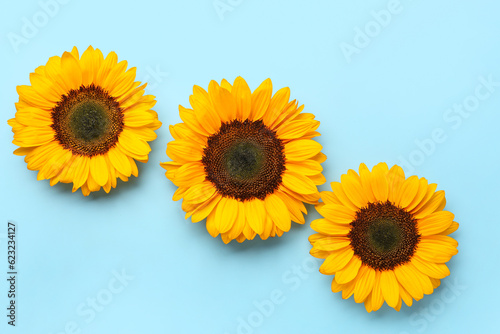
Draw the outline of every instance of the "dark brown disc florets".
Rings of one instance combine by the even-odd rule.
[[[55,137],[64,148],[71,150],[73,154],[78,155],[92,156],[106,153],[111,148],[115,145],[124,126],[123,115],[118,102],[100,87],[93,84],[89,86],[82,86],[76,90],[70,90],[67,94],[63,95],[61,99],[52,110],[51,114],[53,122],[52,127],[55,132]]]
[[[264,199],[267,195],[272,193],[278,188],[282,181],[281,176],[285,169],[285,163],[284,146],[281,140],[277,137],[275,132],[271,130],[261,121],[244,121],[234,120],[227,123],[223,123],[217,133],[209,137],[203,156],[202,161],[205,166],[205,171],[207,179],[212,182],[220,194],[243,201],[255,198]]]
[[[358,256],[363,263],[377,270],[391,270],[400,265],[409,262],[415,251],[420,238],[417,227],[417,223],[413,215],[387,201],[384,203],[369,203],[368,206],[357,211],[355,220],[351,224],[352,228],[348,236],[351,240],[351,245],[354,250],[354,254]]]

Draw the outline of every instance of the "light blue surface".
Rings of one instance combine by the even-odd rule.
[[[0,226],[0,333],[9,333],[265,333],[491,333],[493,325],[498,324],[499,224],[498,220],[500,87],[484,87],[483,80],[500,81],[500,3],[491,0],[457,1],[400,0],[399,5],[387,0],[313,1],[220,0],[227,10],[219,16],[211,0],[187,1],[72,1],[47,9],[54,17],[49,17],[37,0],[4,2],[1,12],[0,153],[2,164]],[[367,314],[363,306],[330,291],[331,278],[318,273],[319,262],[309,256],[309,223],[319,216],[311,206],[306,226],[296,225],[281,238],[225,245],[207,234],[204,222],[196,224],[184,220],[180,202],[171,201],[175,188],[165,177],[159,162],[168,160],[164,150],[171,139],[167,125],[179,122],[178,104],[186,106],[194,83],[206,88],[210,80],[232,79],[241,74],[253,89],[270,76],[276,90],[284,86],[322,122],[320,140],[329,159],[324,165],[326,179],[337,182],[342,174],[364,162],[370,167],[381,161],[405,164],[406,175],[419,174],[446,191],[448,206],[462,226],[454,236],[460,242],[459,253],[449,264],[452,274],[434,294],[398,312],[384,306],[379,312]],[[90,44],[106,53],[113,51],[137,68],[138,80],[150,82],[147,93],[157,95],[156,109],[163,124],[153,145],[149,164],[139,164],[140,177],[119,185],[108,196],[101,192],[85,198],[64,185],[50,187],[47,181],[36,181],[36,172],[28,171],[22,158],[13,155],[12,133],[5,121],[15,115],[16,85],[29,84],[29,73],[49,58],[77,46],[82,53]],[[6,220],[18,223],[18,327],[6,325]],[[38,31],[23,31],[28,38],[15,49],[9,39],[15,34],[22,36],[25,19],[40,24]],[[464,102],[474,109],[467,118],[447,109]],[[96,299],[106,305],[93,312],[89,303]],[[363,39],[356,31],[366,29],[374,37]]]

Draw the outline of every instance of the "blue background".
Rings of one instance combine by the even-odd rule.
[[[324,333],[357,332],[409,334],[421,333],[492,332],[489,326],[498,326],[499,225],[498,221],[500,86],[484,86],[483,80],[500,81],[500,3],[490,0],[462,1],[401,0],[396,8],[387,0],[303,1],[221,0],[227,11],[218,14],[213,0],[153,1],[71,1],[48,8],[51,18],[37,0],[4,2],[0,16],[1,79],[0,84],[1,123],[0,272],[6,273],[6,227],[8,219],[18,223],[18,326],[6,326],[7,282],[3,277],[0,284],[0,333]],[[376,313],[367,314],[363,306],[330,291],[331,278],[318,273],[320,263],[309,255],[309,222],[319,217],[312,206],[305,226],[296,225],[281,238],[225,245],[207,234],[204,224],[185,221],[180,202],[170,200],[176,188],[165,177],[159,162],[168,160],[164,150],[171,139],[167,125],[180,122],[177,105],[187,106],[194,83],[206,88],[210,80],[233,79],[241,74],[253,89],[270,76],[276,90],[284,86],[321,121],[319,140],[329,158],[324,164],[326,180],[337,181],[344,172],[364,162],[370,167],[381,161],[402,164],[407,174],[423,176],[446,191],[448,206],[461,226],[454,236],[459,242],[459,254],[448,263],[452,273],[432,295],[398,312],[385,306]],[[108,196],[102,191],[85,198],[67,185],[49,186],[48,181],[36,181],[36,172],[28,171],[22,158],[13,155],[12,133],[6,121],[15,115],[16,85],[29,84],[29,73],[53,56],[70,50],[75,45],[83,52],[90,44],[106,53],[113,51],[137,68],[137,79],[150,83],[146,93],[157,95],[156,109],[163,124],[153,144],[149,164],[139,164],[140,177],[122,182]],[[10,42],[15,34],[22,37],[26,20],[40,25],[17,47]],[[452,107],[468,102],[471,113],[460,116]],[[101,300],[99,311],[90,311],[93,299]],[[115,279],[123,271],[127,277],[124,284]],[[382,16],[388,8],[398,13]],[[359,35],[367,28],[370,38]],[[350,46],[352,55],[342,52]]]

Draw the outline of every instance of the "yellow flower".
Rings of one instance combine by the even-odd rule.
[[[167,170],[166,175],[178,188],[174,195],[173,200],[184,199],[182,207],[188,217],[197,222],[207,218],[206,228],[213,237],[220,235],[225,244],[235,239],[239,242],[259,236],[264,240],[269,237],[280,236],[291,228],[291,220],[304,225],[303,213],[307,212],[303,202],[317,204],[319,199],[317,186],[324,183],[321,164],[327,157],[321,153],[322,145],[311,139],[320,135],[316,130],[319,125],[312,114],[302,112],[303,108],[294,100],[289,102],[290,88],[282,88],[272,96],[272,84],[270,79],[266,80],[252,93],[244,79],[238,76],[232,85],[224,79],[220,84],[211,80],[207,91],[195,85],[190,100],[192,110],[179,106],[182,123],[169,127],[174,140],[167,145],[167,154],[173,161],[160,164]]]
[[[103,187],[106,192],[115,187],[118,178],[126,182],[131,175],[139,176],[135,160],[147,163],[150,148],[147,142],[156,139],[155,130],[162,126],[157,117],[157,113],[150,109],[156,104],[155,97],[151,95],[143,95],[146,84],[135,81],[136,69],[132,68],[126,71],[127,61],[118,62],[116,53],[110,52],[104,60],[102,52],[90,46],[80,57],[76,47],[70,52],[64,52],[63,57],[55,56],[50,58],[45,66],[40,66],[30,76],[31,86],[17,86],[20,101],[16,103],[16,116],[8,121],[14,133],[13,143],[20,147],[13,153],[25,157],[29,170],[38,170],[38,180],[49,179],[51,187],[59,182],[73,183],[73,192],[80,188],[85,196]]]
[[[446,204],[444,190],[436,191],[437,184],[429,184],[426,179],[413,176],[406,179],[402,168],[395,165],[389,170],[385,163],[379,163],[370,172],[364,163],[360,165],[359,174],[352,170],[341,176],[341,182],[335,182],[331,184],[333,192],[321,192],[322,202],[316,209],[325,218],[313,221],[310,227],[318,233],[310,236],[309,240],[312,245],[311,254],[315,257],[325,259],[319,271],[326,275],[335,275],[332,284],[332,292],[342,292],[342,297],[346,299],[353,295],[356,303],[364,302],[367,312],[378,310],[384,302],[399,311],[403,301],[410,307],[414,299],[418,301],[426,294],[431,294],[440,284],[440,280],[451,273],[445,263],[457,252],[458,243],[448,235],[454,232],[458,227],[451,212],[443,211]]]

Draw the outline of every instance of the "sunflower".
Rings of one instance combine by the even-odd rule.
[[[322,203],[317,206],[317,210],[325,218],[313,221],[310,226],[318,233],[310,236],[309,240],[312,244],[311,255],[317,258],[325,259],[320,268],[320,272],[326,275],[335,275],[332,284],[332,292],[342,292],[342,297],[346,299],[353,295],[356,303],[364,302],[365,308],[369,312],[378,310],[384,302],[399,311],[403,301],[410,307],[414,299],[418,301],[426,294],[431,294],[440,284],[440,280],[451,273],[445,263],[457,252],[458,243],[448,235],[456,231],[459,225],[454,221],[454,214],[443,210],[446,204],[444,190],[436,191],[437,184],[429,184],[426,179],[413,176],[406,179],[402,168],[395,165],[389,170],[387,164],[381,162],[370,171],[364,163],[360,165],[359,174],[352,170],[341,176],[341,182],[335,182],[331,184],[333,192],[321,192]]]
[[[175,140],[167,144],[167,154],[173,161],[160,164],[167,170],[166,175],[178,188],[173,196],[174,200],[183,199],[182,209],[186,212],[186,219],[190,217],[194,223],[207,218],[206,227],[212,237],[220,235],[225,244],[235,239],[240,243],[257,235],[264,240],[269,237],[280,236],[291,229],[291,221],[304,225],[304,213],[308,213],[303,203],[317,204],[320,197],[316,186],[324,183],[321,164],[327,157],[321,153],[322,145],[311,139],[320,135],[316,130],[319,124],[311,113],[302,113],[303,105],[299,107],[296,100],[289,101],[290,88],[281,88],[272,97],[272,84],[270,79],[266,80],[252,93],[243,78],[237,77],[232,85],[223,79],[220,86],[215,80],[210,82],[208,92],[196,85],[189,100],[192,110],[179,106],[180,116],[183,122],[170,127],[170,132]]]
[[[127,69],[127,61],[118,62],[116,52],[109,53],[105,59],[101,51],[90,46],[80,57],[76,46],[69,52],[65,52],[61,57],[55,56],[50,58],[45,66],[40,66],[30,76],[31,86],[18,86],[19,101],[16,105],[16,116],[8,121],[14,133],[13,143],[19,147],[13,154],[24,156],[29,170],[38,170],[38,180],[49,179],[51,187],[58,183],[73,183],[73,192],[80,188],[85,196],[102,188],[108,193],[112,187],[116,187],[117,177],[126,182],[131,175],[138,176],[138,170],[135,161],[147,162],[150,148],[147,142],[156,139],[155,130],[161,126],[156,113],[151,109],[156,103],[154,95],[143,95],[146,84],[135,81],[136,68]]]

